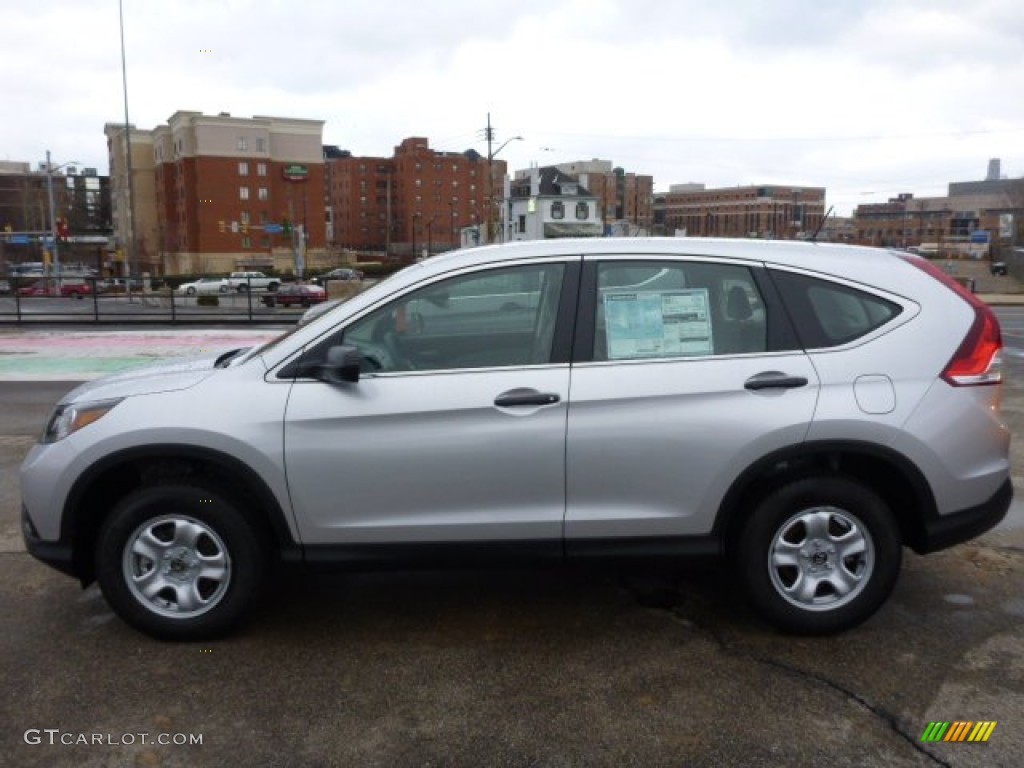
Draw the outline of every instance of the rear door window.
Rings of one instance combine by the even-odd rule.
[[[648,359],[758,353],[767,350],[767,324],[765,304],[750,270],[746,267],[727,264],[677,261],[627,262],[606,261],[597,264],[597,300],[595,306],[593,360]]]

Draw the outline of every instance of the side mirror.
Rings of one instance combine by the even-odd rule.
[[[309,376],[328,383],[337,384],[358,382],[360,378],[361,356],[357,348],[349,345],[332,346],[327,350],[326,359],[324,363],[312,362],[301,364],[297,372],[298,376]]]

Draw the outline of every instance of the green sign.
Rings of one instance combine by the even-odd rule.
[[[284,167],[283,171],[285,179],[300,180],[305,180],[308,176],[308,168],[306,165],[296,164],[292,164]]]

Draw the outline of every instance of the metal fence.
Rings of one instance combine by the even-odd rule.
[[[20,276],[0,279],[0,324],[105,324],[277,324],[295,322],[308,307],[308,301],[300,300],[284,306],[272,292],[232,288],[205,294],[188,294],[165,285],[153,290],[151,283],[140,281],[112,281],[89,277],[61,277]],[[363,283],[353,286],[340,282],[326,286],[329,296],[349,297],[362,289]]]

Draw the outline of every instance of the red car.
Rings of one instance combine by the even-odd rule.
[[[79,280],[65,279],[59,281],[59,290],[57,280],[48,280],[44,279],[18,289],[18,296],[25,297],[48,296],[53,297],[60,296],[80,299],[93,293],[91,285],[87,282]]]
[[[271,307],[278,305],[287,306],[298,305],[306,307],[325,301],[327,297],[326,291],[319,286],[306,284],[293,284],[280,285],[276,292],[264,295],[261,300],[266,306]]]

